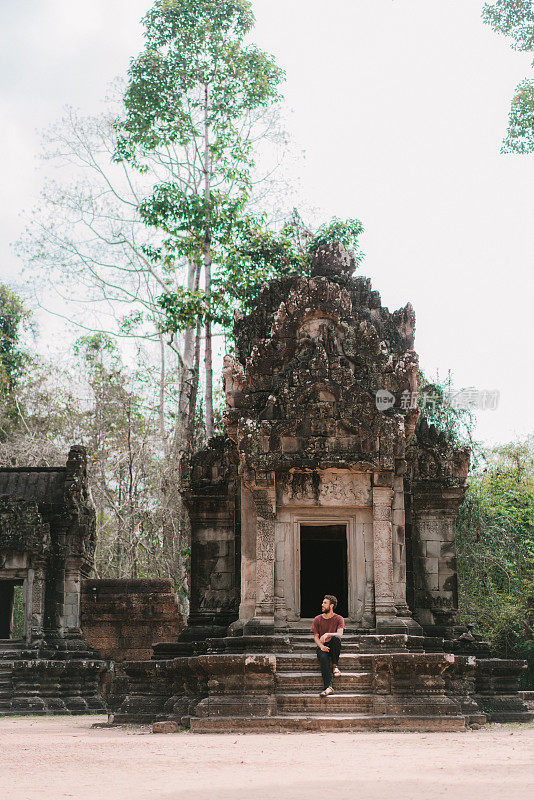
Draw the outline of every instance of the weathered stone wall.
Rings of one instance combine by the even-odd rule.
[[[117,662],[150,659],[153,643],[163,641],[176,641],[185,624],[176,604],[173,583],[169,580],[133,580],[103,579],[103,580],[83,580],[81,609],[82,631],[87,642],[103,658]]]
[[[455,531],[459,508],[464,496],[470,457],[469,447],[455,448],[443,433],[438,432],[433,425],[428,426],[423,416],[416,426],[415,436],[407,452],[408,470],[407,488],[409,492],[407,523],[410,529],[411,561],[413,581],[409,594],[412,599],[414,616],[427,632],[433,635],[448,635],[447,631],[458,622],[457,573]]]

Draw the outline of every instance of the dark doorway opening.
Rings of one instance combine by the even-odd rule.
[[[301,606],[301,617],[309,618],[321,613],[321,604],[325,594],[334,594],[338,600],[337,613],[344,617],[348,617],[347,545],[346,525],[330,525],[326,526],[310,525],[300,525],[300,543],[301,563],[300,568]]]
[[[0,639],[18,638],[22,638],[24,622],[24,606],[22,581],[0,580]]]

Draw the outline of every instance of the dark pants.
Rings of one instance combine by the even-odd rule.
[[[320,648],[317,648],[317,657],[320,663],[324,686],[325,689],[332,685],[332,665],[338,665],[341,649],[341,641],[339,636],[333,636],[325,645],[329,648],[329,652],[322,651]]]

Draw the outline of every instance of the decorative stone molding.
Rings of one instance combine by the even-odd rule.
[[[281,473],[277,480],[279,501],[281,505],[318,506],[329,507],[370,507],[372,503],[369,473],[356,473],[345,470],[331,469],[308,472],[299,472],[293,470],[285,474]]]
[[[275,601],[275,531],[276,509],[276,483],[274,473],[251,471],[245,475],[245,483],[252,493],[256,514],[256,605],[253,619],[245,622],[244,633],[262,633],[274,631]]]

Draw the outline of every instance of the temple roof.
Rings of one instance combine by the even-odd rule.
[[[0,468],[0,497],[10,497],[22,500],[35,502],[40,506],[60,506],[64,501],[64,495],[66,471],[65,467],[22,467],[18,468]]]

